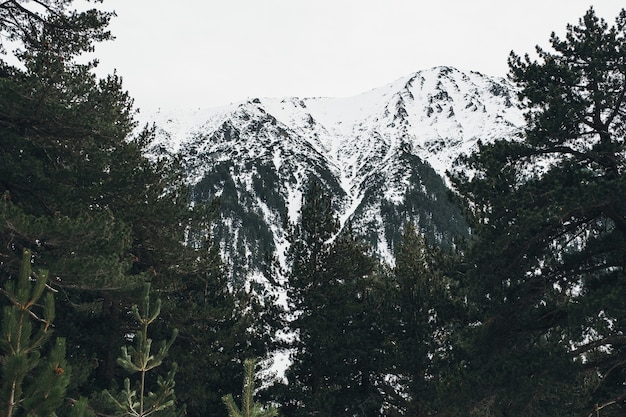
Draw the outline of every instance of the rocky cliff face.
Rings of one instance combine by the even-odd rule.
[[[214,230],[235,283],[243,283],[260,276],[278,275],[269,260],[275,258],[284,268],[286,243],[285,225],[297,220],[303,189],[311,176],[318,178],[333,196],[338,217],[343,226],[349,221],[355,231],[367,239],[378,254],[389,261],[403,224],[412,219],[427,236],[443,245],[453,245],[456,238],[467,233],[467,226],[459,210],[449,199],[445,173],[456,157],[473,149],[477,142],[516,135],[523,123],[513,87],[505,80],[476,73],[464,73],[450,67],[438,67],[415,73],[389,84],[354,97],[340,98],[261,98],[221,108],[175,115],[157,114],[154,119],[159,128],[155,151],[183,153],[195,200],[208,200],[218,197],[221,202],[221,218]]]

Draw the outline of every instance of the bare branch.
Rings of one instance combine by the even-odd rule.
[[[610,126],[613,121],[618,114],[620,114],[621,107],[624,102],[624,99],[626,95],[626,80],[624,86],[622,89],[615,105],[611,114],[607,119],[606,124],[607,127]]]

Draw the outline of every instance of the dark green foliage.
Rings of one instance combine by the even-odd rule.
[[[90,315],[99,315],[111,327],[109,337],[102,345],[80,343],[83,348],[92,347],[84,356],[98,355],[103,361],[102,377],[110,383],[114,361],[110,352],[118,349],[122,332],[124,303],[120,302],[125,291],[137,286],[144,278],[139,274],[160,272],[172,264],[172,254],[180,256],[181,218],[186,210],[186,196],[175,189],[177,183],[167,176],[168,168],[164,163],[148,161],[141,153],[141,141],[126,141],[133,124],[130,115],[130,103],[116,78],[97,83],[87,68],[64,63],[59,56],[50,56],[55,64],[54,73],[28,72],[3,79],[5,85],[0,94],[9,94],[14,90],[21,93],[0,101],[4,114],[12,115],[0,127],[3,137],[1,177],[0,186],[5,195],[2,210],[3,223],[1,238],[7,251],[2,270],[14,271],[16,254],[24,248],[31,249],[39,262],[52,272],[51,284],[62,291],[58,314],[64,319],[83,311]],[[65,320],[60,320],[68,329],[59,329],[62,334],[76,330]],[[80,330],[76,337],[88,336],[87,332]],[[71,350],[79,343],[70,343],[67,348]]]
[[[105,290],[112,290],[119,287],[124,279],[124,272],[130,263],[120,262],[119,255],[129,247],[129,229],[123,222],[113,220],[111,211],[105,210],[82,214],[75,217],[64,216],[59,213],[52,216],[35,216],[25,213],[22,205],[13,204],[10,200],[11,194],[6,194],[0,203],[0,217],[3,227],[2,237],[4,242],[12,251],[5,254],[6,262],[3,266],[6,271],[13,271],[17,261],[14,257],[18,249],[33,247],[39,261],[56,273],[51,282],[71,288],[80,286],[80,276],[89,275],[93,285]]]
[[[177,341],[170,350],[171,357],[176,359],[179,365],[177,376],[177,398],[187,406],[188,415],[205,416],[223,408],[220,397],[241,387],[242,370],[239,362],[252,355],[264,356],[268,348],[270,334],[265,327],[266,319],[271,313],[271,308],[259,305],[254,298],[238,292],[233,293],[229,289],[228,277],[220,260],[217,246],[200,247],[204,254],[188,270],[187,274],[180,282],[175,292],[168,294],[164,300],[164,320],[168,323],[175,323],[180,331]]]
[[[312,180],[303,197],[300,220],[291,230],[289,258],[291,265],[289,294],[296,316],[291,323],[292,329],[298,332],[299,340],[295,346],[294,363],[287,373],[289,383],[282,410],[285,415],[379,415],[384,401],[379,386],[383,383],[381,349],[383,343],[381,325],[378,319],[378,301],[375,295],[375,261],[368,253],[367,246],[354,237],[349,226],[338,236],[339,224],[335,218],[330,199],[317,181]]]
[[[0,189],[3,194],[0,237],[3,249],[3,261],[0,269],[7,274],[15,273],[19,255],[24,248],[31,250],[39,265],[50,270],[52,285],[61,291],[58,302],[59,334],[68,337],[67,349],[73,353],[76,346],[90,349],[84,356],[98,355],[104,362],[102,369],[112,369],[113,360],[102,351],[112,342],[117,349],[122,322],[118,312],[108,310],[104,317],[114,330],[104,344],[81,343],[69,332],[77,330],[65,319],[90,302],[88,310],[107,311],[106,305],[119,306],[119,289],[133,287],[142,277],[126,275],[131,264],[133,239],[128,225],[123,218],[124,213],[113,211],[121,192],[107,187],[121,162],[130,155],[140,156],[140,142],[125,141],[134,125],[131,116],[131,100],[122,89],[120,78],[114,75],[98,81],[92,73],[94,64],[74,64],[73,58],[104,33],[108,15],[95,19],[99,12],[74,15],[68,9],[66,17],[71,20],[81,15],[84,21],[75,23],[92,29],[76,33],[75,43],[65,44],[72,36],[72,25],[58,30],[54,24],[28,25],[29,37],[21,42],[24,49],[19,55],[23,69],[9,66],[5,61],[0,62],[0,133],[2,140],[0,151]],[[145,167],[142,158],[125,161],[138,172]],[[62,12],[69,2],[49,2],[54,10]],[[86,326],[79,334],[88,338],[88,330],[95,327]],[[2,7],[11,7],[21,2],[5,2]],[[53,12],[50,19],[66,19]],[[111,372],[102,372],[110,382]]]
[[[458,316],[458,308],[453,301],[454,283],[443,272],[452,259],[452,255],[443,252],[439,247],[428,245],[425,237],[417,231],[413,223],[409,223],[402,229],[402,238],[396,246],[395,255],[395,265],[389,277],[391,289],[387,292],[387,301],[392,310],[386,323],[389,335],[393,342],[389,360],[408,397],[408,402],[399,397],[396,402],[398,408],[413,415],[425,415],[436,406],[437,385],[440,381],[440,374],[444,372],[446,362],[450,360],[448,352],[450,326],[449,319]]]
[[[470,387],[464,412],[482,410],[493,415],[593,415],[616,416],[626,397],[624,389],[624,328],[626,317],[623,306],[626,251],[625,161],[626,105],[626,12],[622,12],[611,28],[590,9],[577,26],[569,25],[565,39],[551,35],[552,52],[537,48],[538,62],[512,54],[509,60],[512,80],[518,85],[522,102],[528,109],[526,114],[528,126],[522,138],[481,145],[479,151],[462,162],[474,176],[459,174],[452,179],[472,211],[475,240],[467,255],[468,264],[463,279],[468,295],[472,326],[467,329],[465,343],[457,345],[467,358],[464,385]]]
[[[327,360],[329,353],[322,350],[328,348],[320,346],[326,342],[321,334],[330,324],[326,301],[325,297],[329,294],[331,285],[336,284],[336,279],[332,280],[322,274],[329,250],[328,242],[338,230],[338,222],[334,217],[329,196],[323,191],[319,182],[315,180],[310,180],[309,186],[304,194],[299,223],[295,224],[290,234],[290,249],[288,253],[291,269],[289,277],[290,289],[289,295],[293,311],[297,311],[299,315],[290,325],[300,333],[293,364],[287,375],[289,381],[287,399],[292,404],[286,404],[283,410],[286,415],[298,415],[306,409],[319,412],[323,406],[332,406],[328,400],[324,405],[324,396],[328,395],[330,387],[323,386],[325,369],[322,362]],[[340,296],[339,291],[333,291],[335,295]]]
[[[286,416],[444,415],[449,416],[619,416],[626,404],[625,272],[626,262],[626,11],[611,28],[590,10],[577,26],[569,26],[565,40],[552,36],[552,53],[538,48],[538,61],[510,55],[511,74],[527,112],[528,128],[518,137],[480,145],[478,152],[460,161],[464,170],[451,178],[469,214],[471,234],[461,256],[446,254],[426,241],[457,248],[468,227],[432,169],[407,153],[403,160],[414,169],[411,181],[433,192],[411,189],[403,203],[381,205],[386,240],[395,250],[395,268],[385,272],[348,223],[341,232],[329,191],[335,191],[327,170],[306,189],[299,221],[289,229],[289,297],[294,312],[289,324],[298,337],[293,343],[293,365],[288,371],[289,384],[269,390]],[[191,416],[218,414],[226,401],[231,415],[274,415],[275,409],[262,410],[253,400],[254,362],[246,361],[241,409],[226,394],[240,388],[243,358],[264,356],[280,323],[269,297],[262,302],[240,290],[246,272],[263,269],[275,250],[272,232],[258,209],[260,199],[278,220],[287,221],[285,198],[279,191],[277,170],[267,160],[239,167],[232,161],[219,162],[191,191],[195,205],[191,208],[180,159],[147,159],[144,154],[153,131],[134,132],[132,102],[115,74],[99,81],[92,73],[96,63],[78,64],[73,59],[110,35],[105,29],[111,14],[95,11],[73,12],[65,0],[41,1],[39,15],[28,8],[32,2],[16,0],[0,3],[0,37],[18,42],[20,67],[0,61],[0,276],[6,297],[3,313],[1,406],[5,415],[94,415],[84,399],[66,400],[89,395],[95,409],[102,401],[98,394],[104,387],[115,393],[117,413],[143,415],[157,409],[164,415],[181,415],[174,406],[174,371],[178,368],[176,392]],[[218,242],[233,231],[226,225],[213,229],[212,220],[219,215],[212,199],[219,194],[221,214],[237,220],[229,227],[240,231],[239,239],[225,244],[232,257],[229,271],[220,259]],[[58,292],[56,341],[49,340],[54,309],[46,285]],[[147,281],[164,304],[150,308],[147,293],[137,294]],[[241,133],[226,123],[219,134],[206,140],[234,139]],[[152,338],[165,339],[177,327],[180,335],[155,349],[147,333],[149,324]],[[50,271],[30,281],[32,261]],[[118,363],[115,358],[132,333],[138,345],[125,349]],[[116,364],[139,375],[137,389]],[[366,194],[362,206],[373,204],[379,196]],[[401,229],[408,217],[420,222],[419,233],[411,223]],[[235,182],[246,173],[252,189]],[[260,135],[263,123],[246,127]],[[130,306],[143,300],[147,303],[141,311]],[[142,328],[135,330],[132,313]]]
[[[2,281],[17,272],[22,249],[30,249],[37,264],[50,270],[50,285],[59,291],[57,306],[57,333],[66,338],[68,356],[76,371],[69,387],[71,396],[87,396],[103,389],[121,385],[116,359],[127,333],[132,329],[131,305],[138,302],[138,291],[147,280],[164,298],[163,316],[169,320],[155,324],[155,330],[169,333],[174,326],[180,328],[182,340],[193,326],[184,326],[186,319],[167,310],[176,306],[178,300],[164,299],[185,289],[188,282],[205,286],[211,308],[222,309],[222,315],[233,316],[234,303],[230,298],[216,306],[228,285],[210,273],[202,274],[198,267],[210,272],[222,266],[207,240],[214,209],[198,203],[190,209],[188,188],[185,183],[180,161],[175,158],[149,159],[144,155],[153,132],[147,128],[135,135],[132,102],[116,74],[98,80],[93,73],[95,63],[79,64],[73,59],[91,48],[92,43],[109,38],[106,28],[111,15],[93,10],[83,13],[72,13],[69,1],[45,1],[41,16],[28,14],[29,2],[19,1],[3,2],[0,6],[0,33],[18,40],[20,67],[0,60],[0,192],[2,196],[0,203],[0,268]],[[228,335],[230,323],[203,329],[202,337],[218,339],[216,328]],[[202,358],[216,346],[201,339],[195,354]],[[203,320],[222,320],[214,317],[203,311]],[[230,364],[231,358],[219,358],[219,365]],[[179,377],[191,385],[194,378]]]
[[[53,294],[47,290],[48,271],[31,272],[31,252],[26,250],[23,254],[19,275],[10,277],[1,292],[11,303],[3,308],[0,348],[2,355],[1,369],[2,381],[0,388],[0,409],[3,416],[9,417],[18,416],[53,415],[63,403],[67,386],[70,378],[70,370],[65,361],[65,338],[57,338],[51,350],[46,356],[42,355],[46,342],[50,339],[55,313]],[[39,304],[42,297],[44,301],[43,306]]]

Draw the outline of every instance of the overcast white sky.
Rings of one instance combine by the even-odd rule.
[[[115,68],[124,79],[125,86],[136,100],[136,105],[145,110],[220,106],[254,97],[313,96],[351,96],[386,84],[417,71],[439,65],[447,65],[497,76],[507,75],[507,55],[512,50],[519,54],[533,51],[536,44],[547,47],[550,33],[563,34],[567,23],[577,23],[591,5],[611,24],[625,3],[621,0],[179,0],[105,0],[103,8],[116,10],[117,15],[110,27],[117,40],[98,45],[95,55],[101,60],[100,72],[109,73]]]

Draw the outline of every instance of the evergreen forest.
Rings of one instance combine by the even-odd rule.
[[[290,417],[383,416],[502,417],[619,417],[626,412],[626,9],[610,24],[590,9],[560,37],[555,34],[531,56],[509,55],[510,79],[517,87],[526,117],[526,128],[517,136],[479,145],[476,151],[457,160],[448,177],[453,187],[449,197],[463,208],[469,231],[452,246],[440,247],[412,222],[406,220],[395,245],[393,266],[382,263],[349,223],[340,229],[332,197],[317,178],[309,178],[297,223],[288,225],[287,311],[270,296],[229,282],[227,268],[210,233],[221,201],[192,202],[181,157],[148,155],[155,127],[138,125],[133,100],[124,89],[120,74],[96,77],[97,60],[82,59],[97,43],[114,39],[107,26],[115,14],[99,10],[97,0],[86,10],[75,9],[72,0],[5,0],[0,7],[0,417],[85,416],[279,416]],[[259,372],[270,352],[288,352],[292,363],[282,381],[260,381]]]

